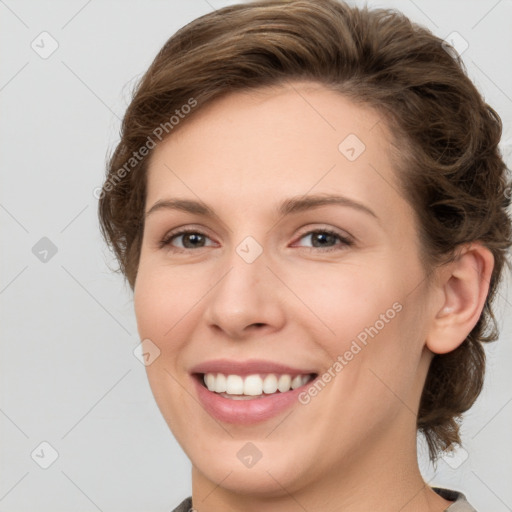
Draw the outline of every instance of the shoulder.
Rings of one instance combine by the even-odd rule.
[[[433,487],[434,491],[441,496],[446,499],[454,502],[445,512],[477,512],[468,502],[462,493],[453,490]],[[188,497],[177,506],[172,512],[193,512],[191,497]]]
[[[441,488],[433,487],[432,489],[444,499],[455,502],[447,508],[445,512],[478,512],[467,502],[465,495],[460,492],[453,490]]]
[[[192,501],[191,497],[188,497],[177,506],[172,512],[193,512],[194,509],[192,507]]]

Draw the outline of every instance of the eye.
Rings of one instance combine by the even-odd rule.
[[[169,233],[159,243],[160,248],[171,246],[173,251],[182,252],[192,249],[200,249],[214,244],[207,245],[206,242],[211,239],[201,231],[189,229]],[[327,252],[337,250],[343,250],[343,248],[353,245],[353,241],[349,238],[335,231],[328,229],[318,229],[309,231],[300,236],[299,240],[305,239],[309,237],[313,245],[310,249],[319,249],[320,251]],[[175,246],[173,241],[181,239],[181,245]]]
[[[172,232],[166,235],[164,239],[159,244],[160,248],[173,245],[173,250],[183,251],[189,249],[196,249],[205,247],[206,240],[210,238],[205,234],[196,230],[189,229],[187,230],[183,230],[176,232]],[[181,246],[174,246],[172,243],[174,240],[182,238]]]
[[[301,236],[299,240],[305,239],[309,237],[313,245],[310,249],[319,249],[322,251],[327,252],[337,250],[342,250],[346,247],[353,245],[353,241],[340,233],[329,229],[318,229],[314,230],[311,230]],[[341,242],[340,244],[336,245],[337,240]]]

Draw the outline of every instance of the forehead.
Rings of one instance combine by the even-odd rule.
[[[160,199],[163,194],[212,199],[225,208],[225,199],[230,198],[231,205],[258,206],[264,197],[266,202],[283,195],[295,195],[311,193],[340,192],[362,202],[371,202],[376,207],[393,208],[401,194],[390,157],[391,137],[384,118],[373,109],[354,103],[342,95],[319,84],[308,82],[293,82],[274,87],[229,94],[201,108],[174,133],[155,148],[149,168],[147,198],[148,203]]]

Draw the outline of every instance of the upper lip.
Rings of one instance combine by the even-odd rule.
[[[199,373],[203,374],[210,373],[221,373],[227,375],[233,374],[243,376],[261,373],[288,374],[291,375],[304,375],[316,373],[310,369],[295,368],[282,364],[267,360],[253,359],[244,361],[240,361],[224,359],[217,359],[203,362],[190,369],[191,373]]]

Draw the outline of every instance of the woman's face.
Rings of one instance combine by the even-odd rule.
[[[412,210],[400,193],[390,158],[390,138],[384,119],[374,111],[355,104],[318,84],[297,82],[277,88],[232,94],[206,106],[154,150],[148,174],[145,228],[134,299],[140,337],[151,349],[146,370],[154,396],[167,423],[192,462],[196,479],[227,490],[275,495],[298,490],[312,484],[326,485],[336,476],[390,469],[396,461],[415,453],[417,409],[431,354],[423,347],[433,309],[419,257],[419,242]],[[203,384],[203,374],[209,374],[210,391]]]

